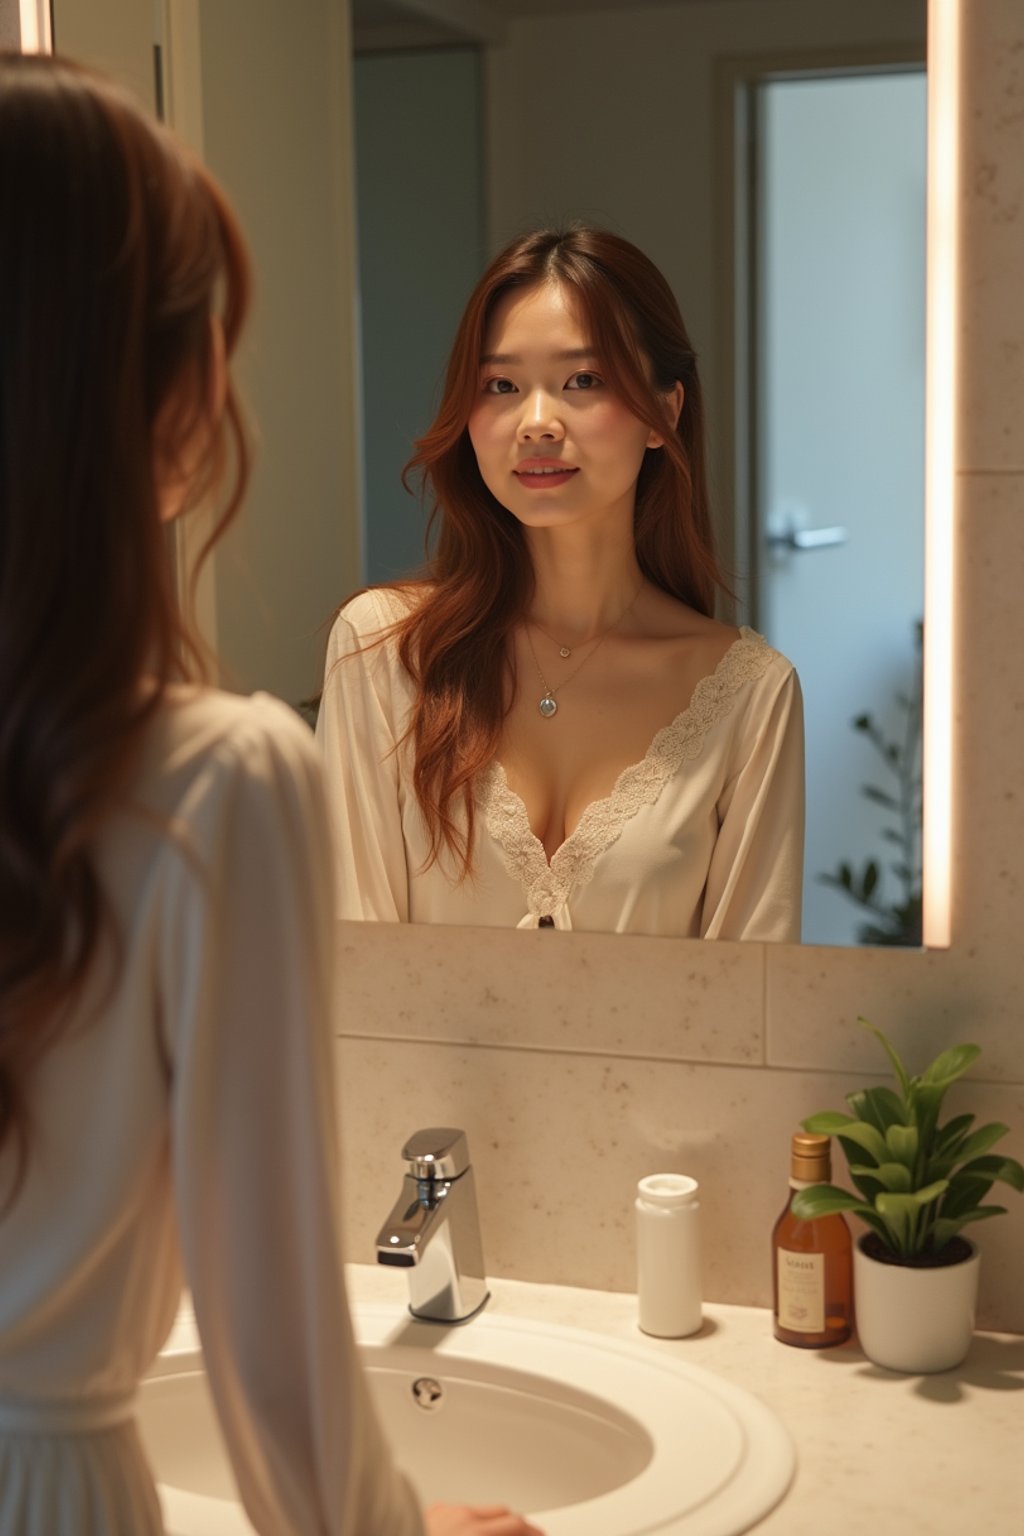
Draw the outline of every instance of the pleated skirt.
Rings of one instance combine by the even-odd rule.
[[[0,1536],[163,1536],[164,1526],[154,1481],[133,1420],[107,1428],[85,1431],[54,1433],[0,1429]]]

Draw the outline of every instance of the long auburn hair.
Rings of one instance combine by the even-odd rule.
[[[671,288],[654,264],[628,240],[601,229],[577,226],[562,230],[538,230],[514,241],[492,261],[471,295],[456,334],[437,418],[417,444],[404,476],[419,470],[430,499],[429,533],[435,542],[425,578],[404,584],[419,600],[396,627],[400,658],[417,687],[411,723],[414,789],[431,837],[429,864],[447,850],[463,878],[471,874],[474,821],[473,779],[495,757],[512,698],[510,634],[526,613],[533,594],[534,575],[522,526],[491,494],[481,476],[468,432],[469,417],[479,390],[479,368],[486,330],[496,304],[508,291],[555,280],[571,293],[609,383],[638,418],[665,437],[664,447],[646,452],[637,483],[633,531],[638,562],[646,579],[703,614],[713,614],[717,590],[728,591],[716,557],[708,498],[703,397],[694,352]],[[678,380],[684,385],[684,403],[675,432],[666,434],[664,395]],[[467,817],[463,828],[453,812],[461,803]]]
[[[243,242],[224,197],[200,165],[118,87],[65,60],[0,53],[0,649],[0,1152],[15,1148],[11,1202],[25,1177],[30,1137],[26,1078],[61,1034],[106,933],[116,941],[95,861],[96,834],[129,782],[144,732],[172,679],[205,675],[201,651],[179,609],[169,539],[161,519],[155,465],[187,482],[186,507],[221,486],[227,501],[205,548],[210,548],[241,500],[248,466],[241,419],[230,385],[220,422],[211,419],[216,369],[210,320],[218,315],[230,355],[248,307],[249,269]]]

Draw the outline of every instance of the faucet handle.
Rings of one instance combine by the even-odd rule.
[[[426,1128],[416,1132],[406,1141],[401,1154],[408,1166],[408,1171],[413,1177],[423,1180],[452,1180],[463,1174],[470,1166],[467,1138],[463,1130],[455,1128]]]

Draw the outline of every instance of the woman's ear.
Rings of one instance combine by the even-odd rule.
[[[677,380],[670,390],[665,392],[661,397],[665,403],[665,409],[672,432],[677,428],[685,397],[684,387],[681,382]],[[647,442],[647,448],[661,448],[664,444],[665,438],[663,434],[652,431]]]

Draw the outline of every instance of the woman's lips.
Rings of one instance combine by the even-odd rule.
[[[516,477],[524,487],[534,490],[552,489],[565,484],[579,471],[574,467],[564,467],[557,464],[541,465],[522,465],[514,471]]]

